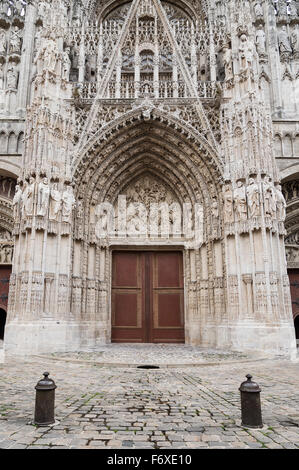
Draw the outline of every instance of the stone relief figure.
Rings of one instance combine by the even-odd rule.
[[[225,79],[227,80],[231,80],[229,79],[233,78],[233,71],[232,52],[231,50],[226,44],[223,49],[224,54],[223,55],[223,61],[225,72]]]
[[[0,28],[0,54],[5,54],[6,52],[7,39],[6,38],[6,31],[4,29]]]
[[[241,72],[247,70],[251,67],[253,59],[253,46],[251,41],[247,36],[246,34],[242,34],[240,38],[240,43],[239,50],[241,61]]]
[[[262,25],[259,25],[256,35],[256,46],[258,54],[265,54],[266,50],[266,37],[265,32]]]
[[[211,210],[213,222],[216,222],[219,218],[219,209],[217,200],[214,198],[211,206]]]
[[[70,55],[70,50],[68,47],[64,52],[62,58],[62,78],[67,81],[69,80],[71,65]]]
[[[13,208],[14,219],[17,220],[21,217],[21,210],[22,192],[20,185],[16,185],[15,190],[15,194],[12,202]]]
[[[276,202],[277,216],[278,220],[281,221],[285,221],[286,217],[286,210],[287,204],[282,192],[282,188],[281,185],[278,185],[275,189]]]
[[[46,177],[39,183],[38,188],[38,196],[37,211],[37,215],[41,216],[45,216],[47,213],[48,208],[49,204],[50,189],[49,187],[48,180]]]
[[[224,208],[224,219],[225,223],[232,223],[234,222],[233,203],[233,194],[230,185],[226,185],[223,190]]]
[[[22,200],[23,210],[22,208],[23,215],[28,216],[32,216],[33,214],[34,197],[35,187],[35,182],[33,177],[30,177],[29,181],[26,185],[23,192]]]
[[[21,36],[21,32],[18,26],[15,26],[10,38],[10,51],[13,53],[20,53],[21,49],[21,43],[22,41]]]
[[[61,192],[58,189],[58,185],[59,184],[55,183],[52,188],[50,192],[49,213],[49,219],[52,220],[58,221],[58,215],[61,208],[62,196]]]
[[[72,186],[68,186],[66,190],[63,192],[62,197],[62,221],[65,222],[70,222],[71,220],[72,211],[75,205],[75,199]]]
[[[248,202],[249,216],[251,217],[255,217],[260,215],[260,194],[258,185],[256,184],[254,179],[250,177],[249,182],[249,184],[247,188],[247,196]]]
[[[276,212],[275,190],[274,186],[271,180],[272,179],[267,176],[266,176],[262,184],[264,201],[264,205],[265,215],[268,216],[274,216]]]
[[[245,187],[242,181],[238,181],[237,184],[237,189],[234,190],[234,201],[236,210],[237,218],[239,221],[243,221],[247,220],[247,209],[246,192]]]
[[[16,67],[12,65],[10,65],[7,71],[7,88],[16,90],[17,89],[18,81],[18,74],[16,70]]]
[[[279,45],[279,49],[280,53],[291,53],[292,51],[292,50],[286,26],[284,25],[281,30],[278,37]]]

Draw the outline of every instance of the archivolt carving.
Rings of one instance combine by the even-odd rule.
[[[178,109],[176,114],[172,113],[166,105],[162,105],[158,108],[154,106],[150,108],[148,103],[145,103],[120,115],[119,108],[114,108],[114,120],[106,122],[104,119],[104,125],[99,129],[99,124],[103,117],[98,115],[95,121],[93,134],[85,145],[82,152],[74,158],[72,165],[74,169],[79,166],[80,161],[84,158],[83,156],[95,145],[99,142],[105,141],[120,129],[134,122],[143,120],[146,115],[146,120],[153,119],[163,123],[164,122],[171,128],[181,133],[185,137],[203,147],[205,152],[209,155],[209,160],[213,159],[213,165],[219,169],[220,174],[222,173],[223,163],[217,153],[215,156],[215,151],[211,146],[204,134],[194,127],[194,120],[187,114],[191,112],[186,109],[184,114],[182,109]]]

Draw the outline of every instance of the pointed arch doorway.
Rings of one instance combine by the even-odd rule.
[[[162,343],[185,343],[184,322],[184,292],[183,269],[183,254],[179,251],[162,251],[113,251],[112,256],[112,342]]]

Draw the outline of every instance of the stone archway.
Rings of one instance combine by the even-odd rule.
[[[94,142],[82,158],[75,172],[77,208],[74,221],[72,301],[71,310],[74,317],[85,324],[85,333],[95,341],[111,341],[111,279],[112,251],[117,248],[136,249],[154,246],[157,250],[178,248],[184,252],[185,330],[186,343],[216,345],[215,330],[206,327],[221,322],[225,311],[225,270],[223,241],[221,237],[221,215],[222,211],[221,188],[221,164],[215,164],[216,157],[211,155],[204,144],[188,137],[161,121],[137,119],[130,124],[121,128],[105,141]],[[114,238],[109,235],[97,237],[97,225],[99,221],[98,205],[108,203],[114,208],[120,196],[126,196],[129,204],[138,200],[146,206],[151,200],[157,203],[174,203],[183,208],[185,204],[191,206],[191,212],[195,216],[194,207],[202,207],[204,221],[202,239],[199,245],[195,239],[195,230],[190,240],[185,236],[164,238],[159,235],[154,239],[137,233],[135,237],[127,236]]]

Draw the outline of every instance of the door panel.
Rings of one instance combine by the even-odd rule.
[[[144,342],[144,299],[143,278],[144,274],[143,263],[143,253],[119,252],[113,254],[112,296],[112,342]]]
[[[183,258],[181,252],[147,252],[113,252],[112,298],[112,342],[184,342],[184,302],[183,279]]]
[[[292,305],[294,319],[298,314],[299,316],[299,269],[291,269],[287,271],[289,275]]]

